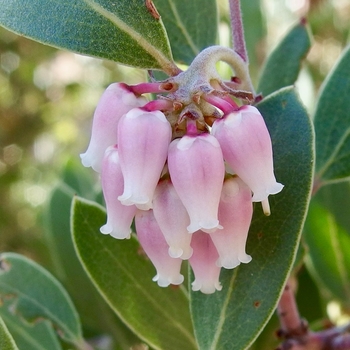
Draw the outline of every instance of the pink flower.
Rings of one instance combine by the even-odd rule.
[[[94,116],[90,143],[86,152],[80,155],[83,165],[87,167],[92,167],[95,171],[100,172],[104,153],[107,148],[117,143],[117,129],[120,118],[132,108],[144,106],[147,102],[146,98],[136,96],[129,90],[127,85],[122,83],[114,83],[107,88],[103,94],[97,106]]]
[[[219,281],[220,271],[221,269],[215,264],[219,256],[217,251],[210,237],[210,235],[200,231],[197,232],[193,233],[192,242],[193,254],[189,260],[195,276],[195,280],[192,284],[192,290],[196,291],[200,290],[202,293],[209,294],[214,293],[216,289],[221,291],[222,287]]]
[[[153,209],[154,215],[165,238],[169,246],[169,255],[174,258],[188,259],[192,254],[193,250],[190,246],[192,235],[188,233],[187,226],[191,223],[187,211],[174,188],[174,187],[169,179],[167,180],[160,181],[156,188],[153,201]]]
[[[169,145],[168,164],[171,179],[176,191],[188,212],[190,219],[190,224],[187,228],[190,234],[200,229],[205,232],[212,232],[218,229],[222,228],[218,219],[218,208],[221,192],[225,171],[222,153],[218,142],[211,134],[203,134],[196,136],[185,136],[180,139],[176,139]]]
[[[221,146],[224,158],[235,173],[249,186],[253,193],[253,201],[257,202],[266,200],[269,195],[278,193],[282,190],[283,185],[277,182],[273,170],[273,160],[271,139],[263,118],[258,110],[252,106],[243,106],[237,111],[232,112],[221,119],[214,122],[212,129],[212,133],[218,140]]]
[[[119,239],[130,238],[131,229],[130,228],[137,209],[135,206],[123,206],[117,197],[123,192],[124,184],[123,176],[121,171],[117,146],[110,147],[106,150],[102,165],[101,179],[102,183],[102,187],[107,209],[107,223],[100,228],[101,233],[105,234],[109,234],[113,237]]]
[[[236,177],[225,180],[223,187],[219,208],[219,219],[224,229],[210,234],[212,240],[219,254],[217,265],[229,269],[234,268],[241,263],[249,263],[251,260],[251,256],[246,254],[245,248],[248,232],[252,217],[253,209],[251,192],[249,188],[240,178]]]
[[[139,108],[135,108],[130,111],[121,118],[118,129],[118,142],[120,161],[122,171],[124,179],[124,193],[117,198],[125,205],[131,205],[135,204],[139,209],[146,210],[151,209],[154,191],[158,182],[167,157],[167,151],[171,138],[172,129],[162,112],[158,111],[147,112]]]
[[[182,283],[184,279],[183,275],[180,274],[180,271],[182,260],[178,258],[173,258],[169,256],[168,251],[169,248],[153,214],[153,210],[143,211],[139,210],[135,217],[135,222],[138,238],[141,245],[147,255],[157,270],[157,274],[152,280],[157,282],[159,286],[166,287],[170,284],[174,284],[177,285]]]

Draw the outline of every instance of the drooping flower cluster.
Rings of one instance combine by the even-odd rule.
[[[212,58],[220,51],[221,59],[228,61],[232,51],[210,48],[197,57],[188,70],[163,82],[145,83],[134,86],[117,83],[110,85],[101,98],[94,116],[91,141],[86,153],[81,155],[83,165],[88,166],[101,173],[102,187],[107,209],[107,223],[101,227],[101,232],[119,239],[130,238],[131,224],[134,219],[138,240],[158,272],[153,280],[163,287],[173,284],[181,284],[184,279],[180,272],[182,260],[188,259],[196,277],[191,288],[208,294],[221,289],[219,278],[221,267],[232,269],[242,263],[249,263],[251,258],[246,252],[245,247],[253,210],[253,202],[262,202],[264,210],[269,215],[268,195],[280,192],[284,186],[276,181],[273,170],[272,146],[269,133],[262,116],[255,107],[248,105],[238,107],[229,94],[235,94],[228,82],[224,84],[211,67],[216,61]],[[160,94],[156,100],[148,102],[141,94],[150,92]]]

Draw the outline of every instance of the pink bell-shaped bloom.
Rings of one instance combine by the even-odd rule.
[[[217,251],[211,239],[210,235],[200,231],[193,233],[192,242],[193,254],[189,260],[189,261],[194,273],[195,279],[192,283],[192,290],[197,291],[199,290],[205,294],[210,294],[215,292],[215,290],[221,290],[222,287],[219,281],[220,272],[221,268],[216,263],[219,256]]]
[[[169,247],[165,240],[165,239],[153,214],[153,210],[144,211],[138,210],[135,217],[135,222],[138,240],[147,255],[157,270],[157,274],[152,280],[157,282],[160,287],[167,287],[169,284],[173,284],[177,285],[182,283],[184,279],[183,275],[180,274],[182,260],[178,258],[173,258],[169,256],[168,251]]]
[[[135,204],[140,210],[147,210],[151,208],[154,191],[158,182],[167,157],[167,151],[171,138],[172,131],[170,125],[162,112],[158,111],[147,112],[139,108],[135,108],[130,111],[121,118],[118,129],[118,144],[121,167],[124,179],[124,193],[117,198],[125,205],[131,205]]]
[[[190,219],[190,225],[187,227],[189,234],[199,230],[206,232],[212,232],[218,229],[222,228],[218,219],[218,209],[225,171],[222,152],[218,142],[211,134],[203,134],[196,136],[185,136],[180,139],[176,139],[169,145],[168,162],[169,172],[175,189],[188,212]]]
[[[229,269],[234,268],[241,263],[249,263],[251,260],[251,256],[246,254],[245,247],[253,211],[252,197],[250,189],[240,178],[236,177],[225,180],[223,187],[219,207],[219,219],[224,229],[210,234],[210,235],[219,255],[217,265]]]
[[[273,170],[273,157],[271,139],[268,130],[261,114],[254,106],[243,106],[239,110],[232,112],[221,119],[215,121],[212,128],[212,133],[218,140],[221,146],[224,158],[235,173],[249,186],[253,193],[253,202],[265,201],[269,195],[279,193],[284,186],[276,181]]]
[[[188,259],[192,254],[193,251],[190,245],[192,236],[187,230],[187,226],[190,224],[190,220],[187,211],[169,179],[161,181],[157,186],[154,194],[153,205],[153,209],[154,215],[165,238],[169,246],[169,255],[174,258]]]
[[[132,220],[136,213],[137,208],[134,206],[123,206],[117,197],[122,194],[124,186],[124,182],[119,161],[119,158],[117,146],[111,146],[106,150],[102,165],[101,177],[102,187],[107,209],[107,223],[100,228],[101,233],[105,234],[109,234],[113,237],[119,239],[130,238]]]
[[[80,155],[83,165],[87,167],[92,167],[95,171],[100,172],[104,153],[107,148],[117,143],[117,131],[119,120],[123,115],[133,108],[145,105],[148,101],[143,97],[137,97],[134,93],[129,90],[127,85],[122,83],[112,83],[105,91],[100,99],[94,114],[92,129],[92,133],[90,143],[86,152]]]

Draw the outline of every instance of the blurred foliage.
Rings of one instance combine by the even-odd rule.
[[[47,231],[43,217],[63,169],[68,164],[79,164],[79,155],[87,145],[90,133],[91,117],[99,97],[107,85],[115,81],[125,81],[130,84],[145,80],[145,72],[112,63],[54,49],[16,35],[0,28],[0,243],[0,251],[19,252],[34,259],[53,271],[59,279],[65,279],[60,275],[55,259],[47,248]],[[265,59],[291,27],[299,22],[301,16],[305,17],[313,35],[313,42],[296,85],[307,108],[312,112],[320,85],[349,41],[350,2],[343,0],[316,0],[292,1],[265,0],[261,1],[243,1],[244,23],[253,81],[257,82]],[[308,319],[313,325],[326,318],[326,304],[333,299],[312,277],[303,266],[297,276],[299,287],[297,297],[301,315]],[[331,189],[321,189],[317,199],[327,209],[335,208],[332,213],[347,235],[350,231],[348,209],[343,205],[336,208],[339,196],[344,196],[344,188],[333,184]],[[227,1],[218,1],[220,26],[220,43],[227,46],[231,44]],[[271,331],[278,329],[278,323],[274,317],[258,340],[255,348],[270,349],[276,345],[276,339]],[[98,188],[98,183],[89,170],[81,168],[82,173]],[[310,309],[310,298],[315,301]]]

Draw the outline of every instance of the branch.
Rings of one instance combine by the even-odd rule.
[[[278,332],[278,335],[283,341],[277,350],[350,350],[350,324],[342,327],[336,327],[318,332],[311,332],[308,327],[307,322],[300,318],[295,299],[294,292],[292,288],[292,281],[290,278],[284,289],[278,305],[277,310],[281,326],[281,328]]]

